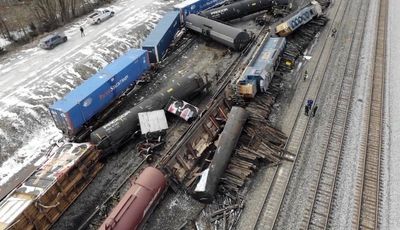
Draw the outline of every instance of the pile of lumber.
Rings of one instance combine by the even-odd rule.
[[[221,188],[223,190],[229,190],[237,193],[244,186],[246,182],[255,172],[260,166],[266,163],[270,166],[278,165],[283,158],[284,160],[284,147],[287,138],[282,132],[272,127],[265,121],[251,120],[250,120],[244,129],[239,141],[240,143],[229,163],[222,179]]]
[[[241,214],[244,207],[244,197],[240,195],[231,193],[230,191],[225,191],[224,195],[217,195],[215,201],[211,204],[207,205],[200,214],[195,222],[195,229],[234,229],[239,219]]]

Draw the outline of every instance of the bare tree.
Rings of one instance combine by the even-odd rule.
[[[26,30],[27,26],[27,15],[25,15],[29,12],[26,12],[20,9],[14,8],[13,9],[13,18],[12,16],[14,26],[14,30],[18,31],[23,33],[23,36],[17,36],[16,40],[21,40],[28,41],[30,37],[28,35]]]
[[[39,21],[43,23],[51,29],[55,28],[58,24],[57,13],[57,2],[53,0],[32,0],[32,8],[34,13]]]
[[[10,40],[11,40],[11,36],[10,31],[4,18],[0,15],[0,31],[4,38],[6,38]]]
[[[26,0],[22,1],[18,0],[10,0],[5,8],[0,8],[0,35],[13,41],[14,32],[18,32],[26,38],[37,36],[41,32],[48,32],[56,28],[61,25],[69,22],[73,19],[84,14],[105,3],[111,2],[114,0]],[[1,5],[1,1],[8,1],[6,0],[0,0]]]
[[[73,18],[77,16],[77,10],[76,6],[80,4],[77,4],[77,0],[69,0],[70,5],[71,15]]]
[[[70,20],[70,16],[68,0],[58,0],[58,4],[60,12],[61,20],[64,24]]]

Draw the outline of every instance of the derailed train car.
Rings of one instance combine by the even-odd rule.
[[[246,47],[251,40],[251,36],[244,30],[240,29],[203,17],[193,14],[191,14],[186,17],[186,22],[185,26],[190,29],[211,38],[216,41],[229,47],[235,50],[241,50]]]
[[[160,62],[165,55],[170,45],[173,40],[175,35],[180,28],[180,21],[179,12],[175,11],[170,11],[165,14],[162,19],[158,22],[156,26],[143,42],[142,45],[142,49],[148,51],[149,57],[151,63],[156,63]]]
[[[73,202],[92,180],[102,167],[102,165],[99,161],[100,155],[93,145],[86,143],[77,144],[75,143],[67,143],[55,149],[47,156],[47,160],[30,176],[19,186],[5,198],[0,202],[0,229],[49,229]]]
[[[141,228],[152,211],[162,197],[163,193],[168,189],[167,180],[164,174],[158,169],[151,167],[144,168],[144,170],[133,183],[130,189],[125,194],[117,205],[108,216],[99,229],[102,230],[133,230]]]
[[[311,1],[311,4],[301,9],[295,14],[292,16],[286,21],[276,26],[275,32],[280,36],[287,36],[301,26],[307,23],[312,20],[315,16],[320,16],[322,13],[322,9],[320,4],[316,1]]]
[[[207,9],[216,5],[220,3],[224,2],[224,0],[186,0],[174,6],[174,9],[180,12],[181,21],[182,23],[184,22],[187,15],[192,14],[196,14],[203,10]]]
[[[240,1],[227,5],[225,5],[207,10],[201,12],[200,15],[208,18],[213,20],[222,21],[227,21],[239,18],[261,11],[270,9],[274,5],[284,6],[289,4],[289,0],[244,0]]]
[[[169,85],[132,108],[103,126],[91,133],[91,142],[97,146],[98,148],[103,150],[107,153],[115,152],[122,143],[131,137],[138,128],[138,113],[161,109],[166,105],[171,97],[181,99],[185,99],[194,95],[202,91],[205,85],[203,80],[198,74],[192,74],[173,81]]]
[[[265,40],[264,44],[260,47],[256,54],[254,58],[249,64],[246,68],[243,74],[239,79],[237,83],[237,87],[239,95],[246,98],[253,98],[257,92],[266,92],[278,64],[280,56],[284,49],[286,43],[286,39],[281,37],[270,37]]]
[[[217,191],[218,186],[220,179],[223,175],[237,144],[243,127],[247,120],[248,116],[248,112],[243,108],[233,106],[228,116],[227,121],[222,132],[219,137],[217,142],[216,149],[215,153],[208,168],[203,172],[201,178],[196,187],[194,191],[193,196],[201,202],[210,203],[212,202]]]
[[[57,127],[67,136],[71,138],[75,136],[89,122],[97,115],[110,105],[139,79],[141,78],[142,74],[150,68],[148,56],[146,51],[139,49],[131,49],[123,55],[84,82],[61,99],[55,102],[49,109],[52,117]]]

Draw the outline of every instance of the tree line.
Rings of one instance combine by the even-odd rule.
[[[69,22],[78,17],[83,15],[104,4],[112,2],[112,0],[23,0],[25,1],[17,0],[0,0],[0,33],[3,37],[13,41],[27,41],[41,33],[49,32]],[[20,35],[16,37],[15,32]]]

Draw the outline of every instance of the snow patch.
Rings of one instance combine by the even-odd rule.
[[[95,51],[90,47],[86,47],[82,49],[81,48],[80,53],[81,53],[88,56],[92,55]]]
[[[3,38],[0,38],[0,47],[4,47],[10,44],[11,44],[11,42]]]

